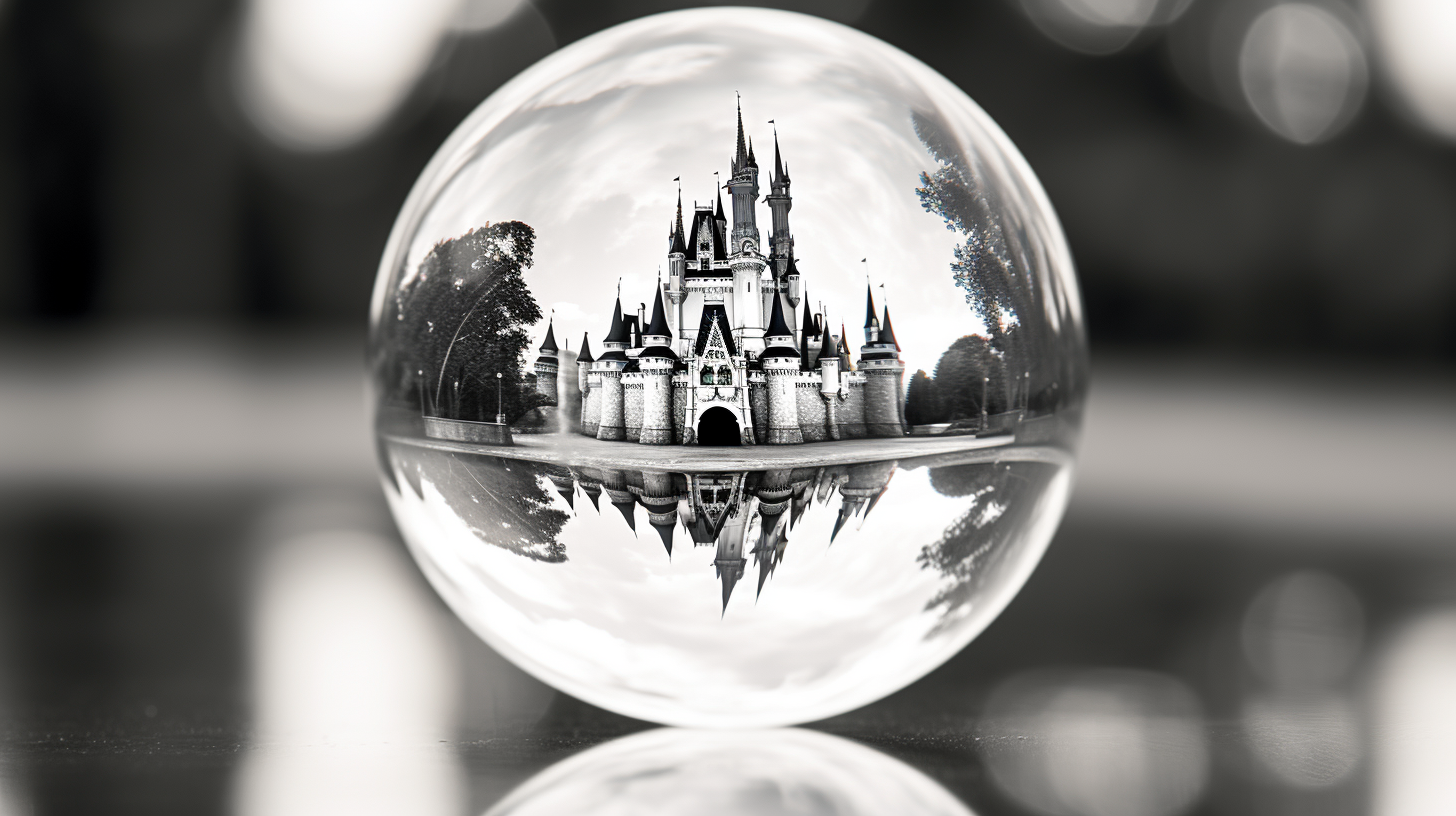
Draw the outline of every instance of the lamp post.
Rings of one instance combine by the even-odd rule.
[[[503,411],[501,386],[503,374],[500,372],[496,373],[498,386],[497,391],[497,406],[496,423],[503,425],[505,419]]]

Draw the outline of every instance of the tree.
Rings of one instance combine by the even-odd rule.
[[[954,341],[937,363],[934,374],[935,389],[945,421],[953,422],[980,418],[983,408],[988,416],[1007,410],[1009,406],[1005,367],[1001,356],[988,339],[979,335],[969,335]]]
[[[1042,355],[1022,341],[1033,339],[1027,331],[1012,332],[1029,320],[1035,321],[1038,298],[1028,275],[1028,263],[1008,240],[1001,222],[1011,215],[994,206],[980,174],[968,164],[962,152],[933,119],[916,113],[912,116],[917,134],[939,166],[933,173],[922,172],[917,193],[925,210],[944,218],[948,230],[965,235],[965,241],[954,249],[950,267],[956,285],[966,291],[965,298],[983,320],[999,375],[990,379],[996,395],[988,393],[987,400],[1002,405],[1012,404],[1015,379]]]
[[[906,421],[911,425],[922,425],[933,424],[947,421],[941,406],[936,382],[923,370],[917,370],[911,378],[907,391],[905,410]]]
[[[463,419],[491,419],[499,411],[511,421],[545,401],[536,389],[523,387],[523,355],[530,343],[527,328],[540,320],[542,313],[522,274],[532,264],[535,235],[529,226],[517,220],[486,225],[435,245],[420,263],[415,275],[396,291],[388,344],[402,355],[403,374],[397,381],[395,399],[419,403],[428,414]]]
[[[929,634],[933,636],[953,630],[981,598],[987,586],[993,585],[1010,551],[1025,542],[1031,515],[1039,509],[1038,498],[1056,471],[1051,466],[1023,463],[990,463],[952,466],[930,469],[930,482],[943,495],[973,498],[970,508],[949,525],[937,541],[924,547],[917,559],[922,568],[939,571],[947,581],[925,607],[927,611],[940,609],[941,617]]]

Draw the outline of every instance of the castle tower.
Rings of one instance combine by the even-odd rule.
[[[592,384],[601,389],[599,421],[597,439],[619,441],[626,439],[624,395],[621,375],[629,360],[625,352],[632,341],[621,312],[620,296],[616,301],[611,328],[603,343],[604,350],[594,363],[593,370],[599,378],[599,384]]]
[[[681,190],[679,188],[675,223],[671,228],[668,257],[668,296],[672,306],[672,323],[681,337],[683,329],[683,302],[687,294],[685,286],[687,246],[687,241],[683,223]]]
[[[737,582],[743,577],[746,561],[743,550],[747,513],[741,511],[734,515],[730,515],[718,537],[714,563],[715,570],[721,584],[723,613],[726,613],[726,606]]]
[[[756,203],[758,199],[758,167],[750,146],[745,143],[740,102],[738,109],[736,153],[731,165],[731,178],[728,185],[732,196],[733,228],[729,250],[731,254],[757,252],[759,245],[759,234],[756,224]]]
[[[559,350],[554,335],[554,317],[548,324],[548,332],[539,350],[540,354],[535,362],[534,367],[537,378],[537,390],[546,397],[549,405],[556,405],[558,401],[558,393],[557,380],[559,368],[558,354]]]
[[[870,287],[867,283],[867,302],[866,321],[864,327],[865,342],[866,346],[873,344],[877,342],[880,327]],[[846,344],[848,343],[848,338],[844,337]]]
[[[642,474],[643,490],[640,500],[644,507],[648,511],[649,523],[657,532],[669,556],[672,554],[673,536],[676,523],[679,499],[678,492],[675,488],[675,475],[669,472],[657,472],[647,471]]]
[[[795,378],[800,368],[800,352],[793,347],[793,334],[784,319],[781,296],[773,295],[770,325],[765,332],[766,348],[760,357],[765,375],[769,409],[767,444],[798,444],[805,441],[799,424]]]
[[[610,503],[621,513],[629,528],[636,535],[635,518],[636,498],[628,486],[625,472],[617,469],[602,469],[603,479],[603,487],[608,496]]]
[[[759,541],[751,552],[758,570],[758,593],[760,597],[765,581],[781,561],[787,542],[785,530],[792,496],[791,471],[782,469],[763,472],[754,495],[759,499],[760,529]]]
[[[869,436],[876,437],[899,437],[905,434],[903,411],[903,385],[904,363],[900,360],[898,345],[894,337],[887,309],[883,328],[875,318],[874,340],[862,348],[858,369],[866,376],[865,393],[865,422]],[[870,336],[870,329],[866,327],[866,336]]]
[[[577,356],[577,368],[578,386],[581,396],[581,432],[594,437],[598,429],[600,413],[600,387],[593,387],[593,383],[599,383],[599,378],[594,374],[593,367],[594,360],[590,352],[588,334],[584,333],[580,350]]]
[[[661,285],[656,290],[651,319],[642,335],[644,346],[637,360],[643,379],[642,416],[639,440],[642,444],[668,445],[673,441],[672,391],[671,375],[679,356],[671,349],[672,335],[666,320]]]
[[[790,192],[790,179],[782,161],[775,127],[774,142],[774,168],[770,181],[770,193],[766,200],[772,213],[771,256],[774,266],[773,272],[776,279],[783,280],[788,276],[790,260],[793,254],[793,240],[790,232],[788,215],[792,205],[792,198]]]

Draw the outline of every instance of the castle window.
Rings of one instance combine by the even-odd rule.
[[[703,366],[701,373],[701,384],[706,385],[714,385],[714,375],[712,365]]]
[[[717,375],[717,382],[721,385],[731,385],[733,382],[733,377],[731,369],[728,366],[724,365],[719,367]]]

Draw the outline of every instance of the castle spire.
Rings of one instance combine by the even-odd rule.
[[[777,293],[772,293],[772,306],[770,323],[765,332],[765,338],[784,337],[790,338],[790,343],[793,332],[788,326],[784,317],[782,305],[782,297]]]
[[[867,305],[866,320],[864,326],[867,330],[878,325],[878,320],[872,294],[872,288],[867,281]]]
[[[839,353],[835,339],[831,333],[828,325],[827,320],[823,330],[823,335],[818,360],[823,360],[827,358],[838,358]]]
[[[781,159],[779,146],[777,137],[776,126],[774,132],[774,175],[771,183],[776,186],[788,181],[788,177]]]
[[[576,359],[578,363],[589,363],[594,361],[590,351],[588,339],[588,334],[584,332],[581,348]]]
[[[884,310],[884,319],[878,338],[881,344],[893,345],[898,352],[900,350],[894,334],[887,303]]]
[[[651,319],[646,329],[642,332],[644,336],[656,336],[671,339],[672,333],[665,317],[660,280],[659,285],[655,287],[656,291]]]
[[[811,364],[809,352],[810,339],[816,333],[807,296],[807,291],[804,293],[804,310],[800,333],[800,347],[803,370],[809,370]]]
[[[548,323],[548,331],[542,345],[539,350],[544,353],[548,352],[554,354],[559,350],[554,335],[554,314],[552,318]]]
[[[669,254],[687,254],[685,232],[683,222],[681,188],[679,185],[676,213],[676,218],[670,247]]]
[[[735,158],[732,171],[736,174],[742,169],[748,166],[749,161],[744,132],[741,108],[741,95],[737,105],[737,141]]]
[[[611,326],[608,335],[604,338],[603,343],[619,343],[625,345],[631,342],[622,313],[620,295],[615,303]]]

